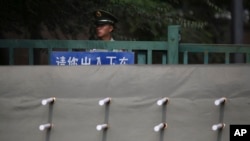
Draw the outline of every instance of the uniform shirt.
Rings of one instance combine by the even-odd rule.
[[[106,49],[94,49],[90,50],[90,52],[108,52],[108,50]],[[114,49],[113,48],[112,52],[122,52],[122,50]],[[111,41],[115,41],[112,37],[110,40]]]

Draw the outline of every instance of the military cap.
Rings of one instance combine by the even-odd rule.
[[[95,25],[100,25],[109,24],[113,25],[118,22],[118,19],[112,14],[106,11],[102,10],[96,10],[94,13],[95,21]]]

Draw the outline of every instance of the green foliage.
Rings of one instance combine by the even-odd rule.
[[[94,34],[93,17],[93,11],[97,9],[103,9],[111,12],[120,19],[115,32],[116,40],[167,40],[167,26],[177,24],[181,25],[182,29],[182,39],[186,42],[201,42],[210,43],[214,41],[214,35],[220,34],[218,28],[218,23],[224,25],[223,21],[219,22],[214,19],[214,14],[229,8],[229,2],[225,0],[218,1],[214,0],[191,0],[187,1],[179,0],[117,0],[48,0],[24,0],[20,1],[12,0],[0,0],[0,19],[0,37],[4,35],[4,33],[13,32],[24,36],[24,38],[31,39],[37,39],[46,38],[41,35],[41,32],[46,29],[55,36],[54,38],[61,39],[55,32],[59,30],[65,36],[69,35],[71,39],[75,39],[78,34],[82,33],[85,35],[90,36]],[[246,5],[250,3],[249,2],[245,2]]]
[[[220,12],[224,11],[210,0],[206,0],[205,2],[206,2],[208,6],[214,9],[216,11]]]
[[[7,32],[13,32],[19,34],[24,34],[25,38],[42,38],[40,33],[44,27],[48,29],[50,33],[51,32],[55,32],[58,28],[60,30],[65,34],[77,34],[85,27],[90,23],[89,18],[90,20],[90,15],[89,10],[93,10],[91,8],[96,6],[96,2],[92,1],[72,0],[73,1],[65,0],[43,0],[45,1],[37,0],[24,0],[20,1],[12,0],[2,0],[0,7],[1,9],[0,34]]]
[[[181,2],[177,0],[173,0],[169,2],[158,0],[152,1],[154,0],[141,0],[137,1],[127,0],[113,0],[113,5],[110,6],[111,11],[119,11],[115,13],[118,17],[122,17],[120,24],[121,28],[118,31],[117,35],[124,35],[128,36],[133,40],[167,40],[167,26],[177,24],[182,25],[183,28],[202,29],[206,24],[206,22],[196,20],[187,18],[181,13],[180,8],[173,7]],[[120,32],[126,32],[124,34]]]

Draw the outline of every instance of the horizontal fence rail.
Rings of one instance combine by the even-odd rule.
[[[245,58],[244,63],[250,63],[250,45],[243,45],[221,44],[199,44],[183,43],[179,43],[180,35],[180,26],[177,25],[173,26],[168,26],[168,41],[116,41],[112,42],[102,41],[78,40],[0,40],[0,59],[7,58],[8,62],[8,65],[15,65],[16,60],[24,58],[28,59],[27,64],[31,65],[40,63],[34,63],[37,53],[43,53],[46,59],[47,64],[49,64],[50,57],[51,51],[89,51],[92,49],[103,49],[111,51],[115,49],[124,51],[135,52],[135,63],[138,64],[208,64],[216,62],[218,63],[228,64],[232,63],[232,56],[236,53],[241,53]],[[26,54],[18,58],[15,56],[20,53],[19,50],[25,50]]]
[[[179,45],[179,51],[183,53],[183,64],[189,64],[189,53],[202,53],[203,55],[203,63],[205,64],[209,64],[209,59],[211,59],[211,57],[209,57],[209,54],[220,54],[221,57],[222,55],[225,64],[230,64],[230,56],[232,56],[236,53],[240,53],[245,56],[245,63],[250,63],[250,45],[243,45],[225,44],[192,44],[184,43]]]
[[[141,41],[117,41],[113,42],[97,41],[92,41],[70,40],[0,40],[0,48],[4,48],[8,49],[9,57],[9,64],[13,64],[14,62],[14,49],[21,48],[28,49],[29,54],[28,52],[29,64],[31,65],[34,63],[33,60],[34,49],[45,49],[48,53],[48,61],[52,51],[64,50],[65,51],[88,51],[92,49],[106,49],[111,51],[114,49],[128,51],[132,52],[132,51],[137,53],[137,58],[136,62],[139,64],[152,64],[152,57],[153,59],[152,52],[155,51],[159,51],[163,52],[167,50],[168,43],[167,42],[163,42]],[[166,60],[167,56],[166,51],[162,56],[163,63],[166,64]]]

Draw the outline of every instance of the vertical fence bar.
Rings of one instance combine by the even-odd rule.
[[[167,56],[166,52],[163,52],[162,55],[162,64],[167,64]]]
[[[227,52],[225,54],[225,64],[229,64],[230,62],[230,54],[231,53]]]
[[[140,64],[146,64],[146,56],[142,51],[138,51],[137,58],[137,63]]]
[[[204,64],[208,64],[209,57],[208,56],[208,51],[205,51],[204,54]]]
[[[168,64],[178,64],[179,62],[179,41],[180,37],[179,32],[180,30],[180,26],[176,25],[172,26],[169,26],[168,29]]]
[[[147,64],[152,64],[152,57],[153,59],[152,54],[152,50],[148,49],[147,52]]]
[[[48,50],[48,64],[51,65],[51,60],[50,62],[51,56],[51,54],[53,50],[53,48],[49,47]]]
[[[246,53],[246,63],[250,63],[250,53]]]
[[[33,65],[34,63],[34,52],[33,48],[29,48],[29,65]]]
[[[183,58],[183,64],[188,64],[188,51],[185,51],[183,55],[184,55]]]
[[[13,47],[9,47],[9,65],[14,65],[14,51]]]

